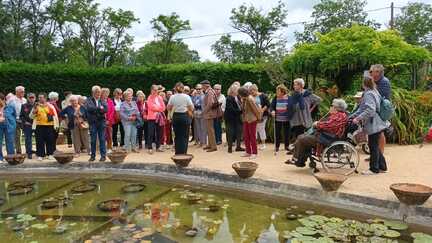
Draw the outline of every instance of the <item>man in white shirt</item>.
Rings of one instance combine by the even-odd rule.
[[[17,124],[16,128],[15,143],[16,152],[17,154],[21,154],[22,153],[21,146],[22,123],[20,119],[20,116],[22,105],[26,103],[27,101],[25,97],[24,99],[25,93],[25,88],[22,86],[17,86],[15,89],[15,97],[12,103],[16,111],[16,120]]]

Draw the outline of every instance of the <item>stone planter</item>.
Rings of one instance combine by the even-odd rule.
[[[10,165],[14,165],[12,166],[18,165],[23,163],[26,157],[26,155],[22,154],[16,154],[14,155],[8,155],[4,156],[4,158],[9,164]]]
[[[232,168],[233,168],[240,178],[244,179],[249,178],[253,176],[258,167],[258,164],[254,162],[237,162],[232,164]]]
[[[59,152],[55,152],[53,156],[56,160],[58,163],[62,164],[66,164],[72,162],[74,157],[74,153],[69,153]]]
[[[191,161],[194,157],[193,155],[189,154],[186,154],[182,155],[175,155],[171,157],[171,158],[178,167],[187,167]]]
[[[348,177],[345,175],[340,174],[324,173],[315,173],[314,176],[322,186],[323,190],[328,191],[337,191],[339,188],[344,182]]]
[[[424,185],[411,183],[399,183],[395,184],[391,184],[390,188],[396,196],[400,202],[405,204],[408,205],[421,205],[425,203],[429,198],[432,194],[432,188]]]
[[[120,151],[113,151],[113,152],[108,154],[107,156],[110,160],[111,162],[116,163],[120,163],[124,162],[124,161],[127,156],[127,152],[119,150]]]

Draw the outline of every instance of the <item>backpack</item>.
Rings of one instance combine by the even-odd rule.
[[[381,95],[380,102],[380,110],[379,108],[378,114],[383,121],[389,121],[394,116],[395,110],[395,109],[392,103],[389,99],[383,98]]]

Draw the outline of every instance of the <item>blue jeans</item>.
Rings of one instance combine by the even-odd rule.
[[[0,124],[0,160],[3,160],[3,154],[2,149],[3,141],[3,137],[5,137],[6,150],[8,155],[12,155],[15,153],[14,148],[14,143],[15,131],[11,132],[8,133],[7,130],[6,124]]]
[[[126,122],[122,124],[124,125],[123,126],[125,135],[124,140],[124,148],[128,151],[130,151],[132,149],[136,149],[137,130],[136,126],[134,123]]]
[[[24,132],[25,142],[26,153],[29,157],[32,156],[32,139],[34,131],[32,128],[32,126],[29,126],[25,125],[23,129]]]
[[[214,126],[216,142],[217,144],[221,144],[222,142],[222,118],[215,118],[214,121]]]
[[[94,123],[90,124],[91,147],[91,157],[94,158],[96,157],[96,142],[98,138],[99,140],[99,144],[101,157],[105,157],[106,155],[106,148],[105,129],[105,122],[96,122],[98,123]]]

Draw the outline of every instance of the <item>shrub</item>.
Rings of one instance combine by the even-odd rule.
[[[179,64],[139,67],[123,67],[97,68],[81,67],[62,65],[44,65],[16,63],[5,63],[0,65],[0,90],[3,92],[12,92],[17,85],[24,85],[28,91],[37,92],[45,91],[43,92],[55,91],[62,93],[68,90],[72,91],[77,94],[88,95],[92,86],[96,84],[112,89],[117,88],[125,89],[129,87],[135,90],[141,89],[148,93],[150,86],[154,83],[163,85],[168,89],[172,88],[176,82],[183,82],[188,85],[193,86],[201,81],[206,79],[210,80],[213,84],[218,83],[222,84],[223,89],[226,91],[232,82],[239,80],[243,83],[249,81],[258,84],[261,90],[267,91],[273,89],[267,74],[260,65],[250,64],[233,64],[211,63],[187,64]]]

